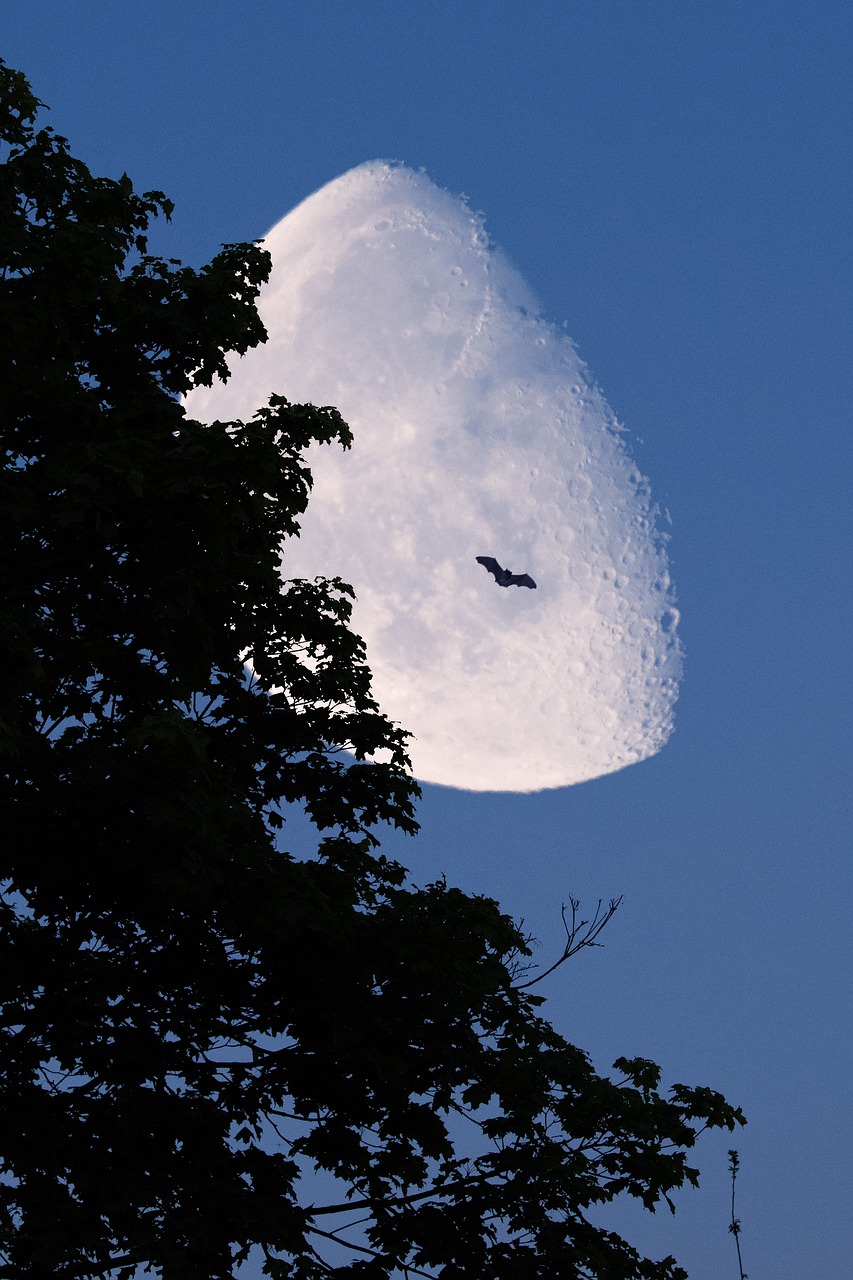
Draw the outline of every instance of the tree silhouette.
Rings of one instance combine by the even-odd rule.
[[[495,902],[437,883],[417,890],[377,843],[378,824],[416,832],[405,736],[374,703],[362,643],[349,629],[351,589],[338,580],[280,582],[280,557],[309,499],[308,443],[348,447],[350,434],[337,412],[274,398],[249,421],[202,425],[185,417],[179,395],[227,374],[225,358],[265,339],[254,303],[270,264],[256,245],[228,245],[199,272],[147,254],[146,228],[172,208],[163,195],[91,175],[60,136],[36,124],[39,105],[22,74],[1,67],[0,366],[3,441],[0,744],[3,764],[0,797],[0,1277],[132,1277],[145,1268],[170,1280],[232,1276],[254,1249],[270,1276],[308,1280],[427,1275],[451,1280],[670,1279],[684,1274],[670,1258],[653,1264],[595,1222],[595,1208],[626,1192],[651,1208],[695,1175],[685,1157],[701,1126],[737,1124],[741,1115],[713,1091],[676,1086],[664,1099],[654,1063],[619,1060],[614,1078],[603,1077],[539,1015],[542,999],[517,980],[528,942]],[[287,852],[290,807],[305,811],[318,834],[310,857]]]

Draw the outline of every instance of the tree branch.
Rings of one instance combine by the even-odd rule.
[[[740,1242],[741,1225],[740,1221],[735,1215],[735,1188],[736,1180],[739,1169],[739,1153],[735,1150],[729,1150],[729,1168],[731,1175],[731,1220],[728,1230],[735,1238],[739,1271],[739,1280],[747,1280],[747,1276],[743,1269]]]
[[[381,1253],[376,1250],[344,1240],[334,1233],[324,1231],[313,1226],[308,1226],[307,1230],[312,1233],[331,1240],[341,1246],[366,1255],[379,1260],[387,1260]],[[422,1277],[426,1280],[435,1280],[434,1274],[422,1271],[408,1264],[402,1263],[396,1263],[396,1265],[410,1274]]]
[[[377,1204],[386,1207],[407,1205],[451,1191],[487,1181],[489,1175],[479,1174],[451,1181],[424,1191],[402,1196],[378,1200],[366,1199],[339,1204],[314,1207],[306,1210],[310,1217],[351,1211],[372,1207]]]
[[[566,941],[564,949],[558,960],[542,973],[528,981],[514,985],[516,990],[521,990],[532,986],[546,978],[570,958],[586,947],[601,946],[596,940],[622,903],[623,898],[621,894],[618,898],[610,900],[607,909],[602,912],[602,899],[598,900],[595,915],[591,921],[577,919],[580,901],[573,898],[568,899],[571,910],[571,924],[566,919],[567,908],[565,903],[561,907],[561,914],[566,935]]]

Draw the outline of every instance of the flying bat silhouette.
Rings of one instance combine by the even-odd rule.
[[[494,577],[499,586],[506,587],[513,585],[535,589],[537,585],[529,574],[513,574],[511,570],[502,568],[495,558],[486,556],[477,556],[476,560],[486,568]]]

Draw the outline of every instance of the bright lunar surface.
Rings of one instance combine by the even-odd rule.
[[[528,791],[574,784],[618,769],[656,753],[670,735],[681,664],[667,560],[647,485],[629,456],[621,428],[565,334],[543,319],[524,280],[488,240],[481,217],[419,172],[372,161],[332,181],[283,218],[265,239],[274,267],[259,303],[270,341],[233,364],[230,382],[191,393],[187,412],[200,420],[250,418],[271,393],[338,408],[355,433],[352,451],[315,445],[308,454],[315,481],[300,537],[283,550],[284,577],[341,576],[357,593],[352,624],[364,639],[381,708],[412,733],[413,770],[422,781],[471,790]],[[480,554],[533,578],[538,588],[501,587],[475,558]]]

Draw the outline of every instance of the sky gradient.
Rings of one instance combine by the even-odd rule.
[[[654,1257],[673,1252],[695,1280],[738,1274],[728,1223],[727,1146],[740,1149],[739,1209],[745,1270],[754,1278],[840,1277],[849,1271],[852,1126],[848,1076],[853,1048],[850,807],[851,485],[850,241],[853,14],[848,3],[692,3],[597,0],[401,5],[398,0],[112,4],[6,0],[1,54],[52,108],[50,121],[95,172],[165,191],[177,204],[172,224],[154,237],[156,250],[200,266],[222,243],[259,237],[308,194],[358,163],[379,157],[402,161],[484,211],[489,231],[531,285],[549,318],[566,327],[631,437],[633,455],[672,521],[670,549],[687,662],[673,738],[658,756],[591,783],[522,797],[425,788],[421,838],[399,850],[420,884],[438,877],[495,897],[540,940],[543,962],[561,948],[560,900],[625,897],[599,951],[584,953],[548,980],[549,1016],[604,1069],[620,1054],[660,1061],[667,1080],[712,1085],[746,1110],[748,1129],[699,1141],[702,1190],[679,1195],[676,1218],[626,1209],[613,1223]]]

